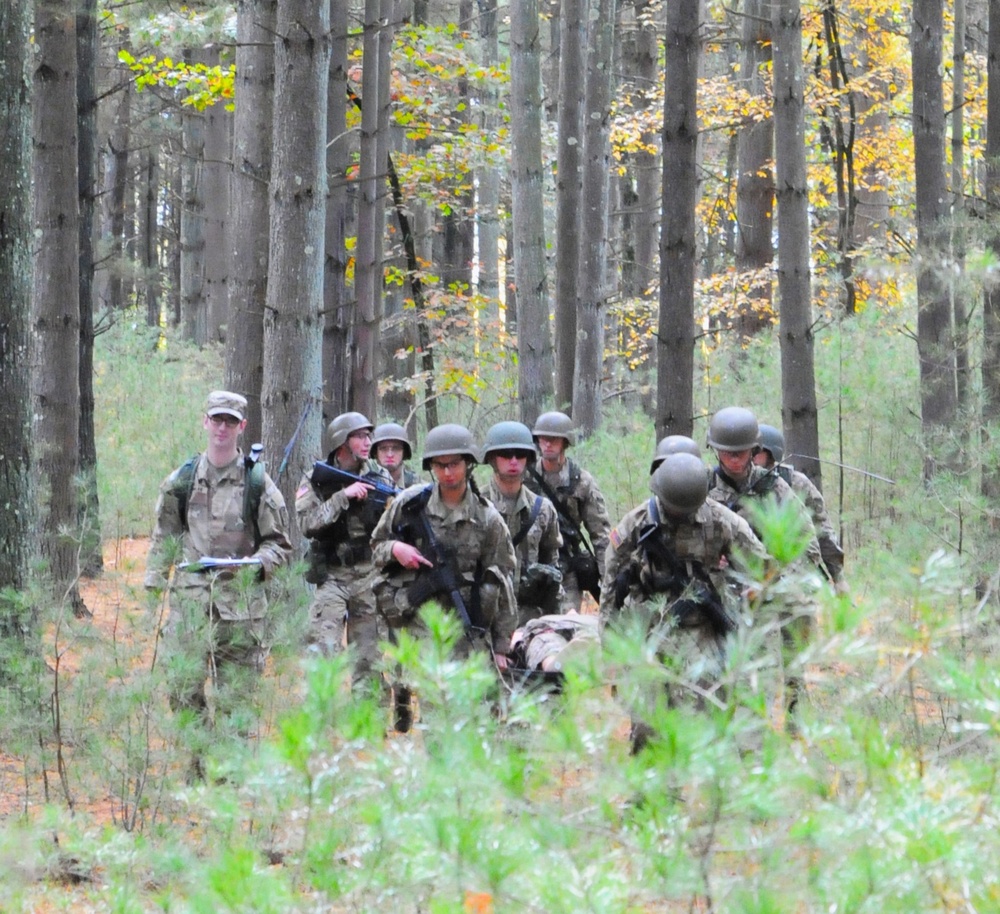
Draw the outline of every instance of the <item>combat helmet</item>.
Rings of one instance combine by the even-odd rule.
[[[572,419],[564,413],[557,411],[551,411],[542,414],[538,417],[530,434],[536,439],[541,436],[552,437],[561,437],[565,439],[568,447],[576,444],[576,431]]]
[[[339,415],[332,420],[327,428],[330,449],[331,453],[337,451],[347,440],[352,433],[365,429],[373,432],[374,426],[366,416],[358,412],[348,412]]]
[[[429,470],[431,458],[449,455],[461,455],[475,463],[479,461],[479,452],[475,441],[471,432],[462,425],[447,423],[435,427],[427,433],[422,461],[423,470]]]
[[[655,454],[650,467],[650,474],[654,473],[665,458],[675,453],[688,453],[701,459],[702,455],[701,449],[695,440],[687,436],[679,435],[668,435],[660,440],[656,447]]]
[[[377,426],[374,430],[372,441],[372,447],[375,451],[379,443],[390,441],[399,441],[403,446],[405,460],[410,460],[412,456],[412,447],[407,435],[406,429],[401,425],[397,423],[384,423]]]
[[[780,463],[784,455],[785,445],[783,433],[777,428],[771,425],[765,424],[760,424],[759,431],[758,445],[760,449],[768,451],[775,463]]]
[[[666,510],[673,514],[684,515],[693,514],[705,502],[709,488],[707,468],[701,459],[689,453],[679,452],[667,456],[650,478],[650,489]]]
[[[488,462],[491,453],[502,451],[512,451],[523,452],[528,458],[530,463],[534,461],[537,455],[532,434],[526,425],[517,421],[503,421],[493,425],[487,432],[484,442],[482,453],[483,463]]]
[[[709,428],[707,442],[709,446],[717,451],[739,452],[753,449],[758,443],[758,422],[752,411],[742,407],[726,407],[718,411],[713,415]]]

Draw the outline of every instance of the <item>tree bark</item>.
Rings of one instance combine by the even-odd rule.
[[[541,145],[541,94],[539,18],[537,0],[513,0],[511,7],[511,63],[512,189],[514,272],[517,300],[518,357],[520,414],[523,421],[532,423],[553,398],[553,353],[547,285],[543,198],[544,188]]]
[[[494,162],[488,161],[480,168],[477,208],[479,243],[479,292],[486,301],[487,316],[492,325],[499,320],[500,284],[499,260],[501,168]],[[497,0],[479,0],[479,14],[481,57],[484,68],[498,67],[499,55],[497,24]],[[492,81],[488,81],[480,93],[480,106],[479,123],[485,137],[496,135],[502,123],[498,103],[499,92]]]
[[[556,367],[556,404],[560,410],[572,410],[573,390],[577,351],[577,318],[579,303],[583,176],[583,97],[586,81],[580,75],[586,72],[584,54],[587,38],[587,0],[562,0],[559,19],[560,53],[559,60],[558,127],[555,246],[556,250],[554,320]]]
[[[203,177],[204,219],[204,288],[206,319],[206,341],[219,342],[223,340],[229,304],[228,282],[231,259],[228,235],[231,229],[230,206],[230,186],[232,171],[232,115],[220,101],[204,109],[205,133]],[[214,46],[205,51],[205,62],[211,66],[218,65],[220,58],[218,48]]]
[[[205,269],[204,147],[205,143],[205,114],[186,106],[181,114],[183,141],[182,165],[181,262],[181,291],[180,300],[184,338],[202,347],[207,341],[207,312],[204,287]]]
[[[656,431],[658,438],[669,434],[692,435],[693,427],[695,228],[695,210],[697,191],[697,85],[700,51],[699,31],[701,12],[699,0],[680,0],[667,7],[663,143],[662,216],[660,248],[660,290],[657,353],[657,414]]]
[[[67,602],[76,615],[86,611],[78,590],[78,493],[76,489],[79,450],[80,364],[79,196],[77,135],[77,63],[74,9],[60,2],[44,0],[36,5],[33,133],[35,148],[34,181],[35,256],[33,278],[33,321],[36,344],[32,377],[34,430],[41,505],[41,548],[55,599]]]
[[[604,322],[609,289],[607,276],[610,242],[609,198],[610,152],[610,117],[616,0],[596,0],[595,15],[591,17],[584,112],[584,155],[582,205],[583,225],[587,229],[581,232],[579,311],[576,336],[576,357],[573,398],[573,418],[582,437],[587,437],[600,427],[601,419],[604,342]]]
[[[944,156],[945,129],[942,84],[943,12],[941,0],[918,0],[914,3],[911,41],[917,237],[917,343],[920,369],[921,421],[925,449],[924,477],[933,476],[942,455],[941,448],[954,423],[957,405],[955,359],[951,303],[944,275],[943,255],[946,250],[945,222],[949,200],[945,179]]]
[[[0,440],[0,516],[0,588],[11,588],[20,592],[27,589],[31,562],[36,555],[37,502],[32,471],[31,402],[31,254],[32,248],[31,199],[31,90],[29,66],[35,52],[30,42],[33,0],[8,0],[0,5],[0,149],[0,222],[5,228],[0,234],[0,319],[2,351],[0,358]],[[5,614],[0,617],[0,638],[17,634],[20,627]]]
[[[295,434],[307,404],[314,416],[321,412],[321,378],[324,239],[325,234],[327,109],[330,56],[329,7],[314,0],[278,0],[275,47],[275,83],[270,225],[270,263],[264,321],[263,441],[267,457],[273,466]],[[320,430],[317,422],[302,424],[285,473],[278,481],[288,503],[294,504],[293,492],[302,474],[320,452]],[[301,536],[293,523],[293,541],[298,545]]]
[[[264,320],[269,252],[268,235],[261,227],[269,223],[268,185],[271,173],[271,133],[274,85],[274,37],[277,13],[277,0],[239,0],[237,7],[236,83],[233,134],[232,209],[230,240],[231,264],[226,355],[226,382],[229,389],[242,393],[248,400],[246,441],[260,441],[262,432],[261,395],[263,383]]]
[[[810,231],[804,119],[804,84],[802,60],[802,20],[799,0],[774,0],[772,9],[773,41],[775,165],[778,230],[778,277],[781,366],[782,415],[787,455],[795,455],[792,462],[820,488],[821,484],[821,466],[817,459],[819,452],[814,362],[810,264]]]

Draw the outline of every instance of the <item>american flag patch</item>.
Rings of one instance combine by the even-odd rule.
[[[610,531],[609,538],[616,551],[620,548],[623,540],[622,535],[618,528],[616,527]]]
[[[304,482],[296,492],[296,499],[300,498],[307,494],[310,490],[310,486],[308,482]]]

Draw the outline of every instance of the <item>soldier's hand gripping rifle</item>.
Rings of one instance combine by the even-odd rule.
[[[313,467],[312,481],[315,486],[324,496],[328,496],[334,492],[353,483],[360,482],[371,488],[372,492],[368,495],[368,499],[380,507],[384,508],[390,498],[402,491],[387,483],[375,476],[361,476],[342,469],[322,461],[316,461]]]

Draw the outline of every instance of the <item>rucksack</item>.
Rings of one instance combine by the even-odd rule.
[[[262,460],[251,461],[244,459],[251,464],[247,468],[248,479],[244,486],[243,512],[244,526],[251,525],[254,533],[254,549],[258,548],[261,541],[258,520],[258,513],[264,489],[265,466]],[[187,519],[187,507],[194,484],[196,468],[201,455],[197,454],[190,458],[178,469],[171,492],[177,498],[179,515],[184,532],[188,530]]]

